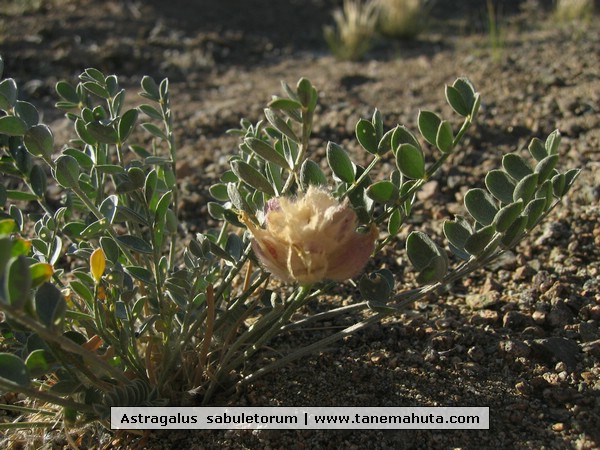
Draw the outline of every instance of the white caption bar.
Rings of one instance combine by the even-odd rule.
[[[112,407],[111,412],[111,429],[117,429],[489,429],[489,407],[484,407]]]

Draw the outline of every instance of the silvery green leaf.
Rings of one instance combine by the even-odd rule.
[[[515,187],[515,190],[513,194],[513,200],[516,201],[521,198],[527,204],[533,197],[536,191],[538,183],[538,173],[531,173],[520,180]]]
[[[398,168],[402,174],[410,178],[417,179],[423,178],[425,174],[425,162],[423,153],[420,148],[408,143],[402,143],[398,148],[396,152],[396,163]]]
[[[118,137],[121,143],[125,141],[129,136],[134,128],[138,117],[138,113],[137,109],[130,109],[123,114],[118,123]]]
[[[125,170],[124,169],[121,165],[113,164],[99,164],[94,167],[101,173],[108,174],[112,175],[123,174]]]
[[[17,95],[18,89],[15,80],[11,78],[4,79],[0,83],[0,109],[7,111],[13,108],[16,103],[17,99]]]
[[[356,168],[350,159],[345,150],[338,145],[332,142],[329,142],[327,148],[327,161],[334,175],[342,181],[346,183],[352,183],[355,179]]]
[[[468,116],[471,112],[471,108],[467,105],[460,91],[456,87],[452,86],[446,86],[445,93],[448,104],[452,107],[455,112],[464,117]]]
[[[169,81],[168,78],[165,78],[160,82],[159,86],[160,96],[163,101],[168,98]]]
[[[286,136],[290,139],[295,142],[300,142],[300,140],[288,123],[282,118],[273,110],[267,107],[264,111],[265,116],[271,125],[281,133]]]
[[[271,100],[268,105],[270,107],[268,108],[285,110],[285,111],[301,109],[303,105],[299,101],[289,98],[282,98],[278,97]]]
[[[454,138],[452,127],[448,121],[441,121],[437,131],[436,138],[436,145],[441,152],[446,153],[451,152],[453,148],[453,144]]]
[[[221,202],[225,202],[229,200],[227,185],[223,183],[217,183],[209,187],[209,192],[213,198]]]
[[[208,212],[210,216],[216,220],[223,220],[225,208],[219,203],[213,202],[208,202],[207,205]]]
[[[20,208],[19,208],[15,205],[10,205],[9,212],[10,217],[14,221],[17,226],[18,230],[22,230],[23,224],[23,213]]]
[[[97,142],[107,144],[115,144],[119,142],[118,132],[112,124],[106,125],[103,124],[98,121],[87,123],[86,128],[87,131]]]
[[[46,349],[36,349],[29,354],[26,359],[25,364],[30,373],[35,377],[40,377],[44,375],[49,372],[50,366],[46,358]]]
[[[108,99],[110,96],[110,94],[106,88],[97,82],[92,81],[86,81],[82,85],[85,89],[91,93],[103,99]]]
[[[420,110],[418,117],[418,127],[420,132],[427,142],[432,145],[436,146],[436,142],[437,138],[438,130],[442,121],[439,116],[435,113],[430,111],[424,110]]]
[[[47,176],[41,166],[36,164],[32,168],[29,175],[31,187],[33,191],[38,197],[42,198],[45,194],[47,186]]]
[[[374,125],[369,121],[365,119],[360,119],[356,125],[356,135],[357,139],[362,147],[370,153],[376,154],[378,150],[378,140],[376,131]]]
[[[105,218],[93,222],[83,229],[79,237],[85,239],[89,239],[97,236],[101,234],[109,227],[109,223]]]
[[[69,283],[69,288],[78,295],[89,305],[94,301],[94,295],[88,286],[82,282],[77,280],[74,280]]]
[[[547,179],[538,189],[535,195],[536,198],[545,198],[545,205],[544,210],[548,210],[551,206],[554,200],[553,191],[552,180]]]
[[[116,75],[110,75],[105,78],[105,83],[108,93],[109,91],[110,96],[114,98],[114,97],[118,95],[119,91],[119,89],[118,80]]]
[[[519,199],[518,201],[508,204],[501,208],[496,215],[494,219],[494,223],[498,232],[502,233],[506,231],[517,219],[523,210],[523,201]]]
[[[104,236],[100,238],[99,242],[107,260],[113,263],[117,263],[120,255],[120,250],[118,246],[115,241],[111,238]]]
[[[308,159],[304,161],[301,167],[300,174],[300,182],[304,188],[308,188],[308,186],[327,186],[327,180],[323,172],[317,163]]]
[[[448,269],[448,261],[447,256],[444,254],[435,257],[431,262],[429,266],[422,270],[417,277],[417,282],[423,284],[428,283],[441,282],[447,273]]]
[[[494,237],[496,232],[494,224],[490,224],[481,228],[473,233],[465,242],[465,250],[471,254],[475,256],[479,255],[483,252]]]
[[[0,353],[0,378],[6,380],[19,386],[28,387],[30,383],[30,376],[26,365],[19,357],[11,353]]]
[[[548,136],[545,142],[545,147],[548,155],[552,155],[557,153],[560,145],[561,139],[561,135],[559,131],[555,130]]]
[[[274,196],[275,192],[272,186],[264,175],[263,175],[247,163],[241,160],[236,160],[231,162],[231,168],[238,177],[246,183],[256,189],[269,195]]]
[[[4,276],[4,293],[2,296],[7,303],[17,308],[22,308],[29,301],[32,282],[29,266],[27,259],[23,254],[10,259],[7,264],[6,268],[6,272]]]
[[[406,250],[410,261],[417,271],[421,271],[429,267],[435,259],[445,254],[444,250],[439,247],[429,236],[422,232],[418,231],[412,231],[408,237],[406,243]]]
[[[388,222],[388,233],[393,236],[395,235],[399,232],[402,222],[401,214],[399,209],[395,209],[390,216]]]
[[[410,144],[417,148],[421,148],[420,144],[418,140],[413,133],[404,126],[400,125],[394,128],[391,140],[392,148],[395,152],[401,144]]]
[[[476,221],[485,226],[493,223],[497,211],[497,207],[493,199],[485,190],[479,188],[469,189],[464,198],[464,203],[467,210]]]
[[[398,188],[391,182],[386,180],[382,180],[373,184],[367,188],[366,193],[370,198],[377,202],[382,203],[392,203],[396,201],[399,197],[399,193]]]
[[[285,157],[281,154],[274,148],[266,142],[260,139],[252,137],[244,139],[244,142],[251,150],[257,154],[262,158],[267,161],[271,162],[285,168],[289,168],[290,167]]]
[[[106,80],[106,78],[103,73],[99,70],[94,68],[88,68],[84,70],[84,71],[80,76],[80,80],[94,81],[101,84],[105,84]]]
[[[71,84],[65,81],[59,81],[55,86],[55,90],[64,101],[77,105],[80,100],[78,95],[75,89]]]
[[[126,272],[134,278],[152,287],[155,283],[153,274],[148,270],[142,267],[138,266],[127,266],[123,268]]]
[[[122,235],[117,237],[117,240],[122,244],[130,249],[135,251],[139,253],[148,254],[152,254],[153,252],[152,246],[145,240],[133,235]]]
[[[565,186],[563,190],[562,195],[564,196],[572,186],[579,175],[581,171],[581,169],[569,169],[565,174]]]
[[[168,209],[171,205],[172,200],[173,196],[173,193],[170,189],[162,194],[156,205],[155,209],[153,209],[155,216],[155,220],[158,221],[165,216]]]
[[[66,302],[60,290],[52,284],[47,282],[41,285],[37,290],[35,294],[35,307],[38,318],[42,324],[51,329],[59,326],[63,319],[66,311]]]
[[[142,104],[137,108],[149,117],[156,120],[162,120],[163,118],[162,113],[156,108],[150,105],[146,104]]]
[[[359,289],[362,297],[366,300],[375,304],[385,305],[389,300],[393,291],[394,283],[393,274],[387,269],[383,269],[370,274],[363,274],[359,282]]]
[[[510,176],[503,170],[494,169],[489,172],[488,173],[485,178],[485,184],[487,188],[494,197],[505,204],[512,203],[515,184]]]
[[[537,138],[533,138],[528,146],[528,150],[532,157],[538,161],[540,161],[549,155],[546,149],[545,144],[541,140]]]
[[[506,172],[517,181],[519,181],[525,177],[534,172],[525,161],[522,157],[514,153],[512,153],[504,156],[502,160],[502,165]]]
[[[237,183],[227,183],[227,194],[229,199],[237,210],[244,211],[250,214],[254,214],[254,210],[245,199],[238,189]]]
[[[523,216],[527,217],[526,230],[530,230],[535,226],[542,215],[545,212],[546,200],[545,198],[537,198],[530,201],[525,207],[523,212]]]
[[[386,132],[379,141],[377,153],[379,155],[383,155],[391,150],[393,150],[392,142],[392,138],[395,130],[393,129]]]
[[[32,127],[27,130],[24,136],[24,144],[27,149],[32,155],[48,158],[52,155],[54,142],[52,132],[46,125],[40,124]]]
[[[128,179],[136,189],[141,188],[145,185],[146,175],[144,171],[140,168],[135,166],[127,169],[127,177]]]
[[[552,178],[551,183],[552,181],[554,195],[558,198],[562,197],[564,192],[565,192],[566,186],[566,179],[565,174],[559,173]]]
[[[284,169],[280,166],[269,162],[267,164],[266,171],[267,177],[269,181],[276,191],[280,193],[283,188],[284,184],[283,177],[283,173]]]
[[[244,245],[242,241],[238,235],[234,233],[230,233],[227,238],[225,246],[225,250],[235,261],[239,261],[243,253]]]
[[[538,183],[541,184],[545,181],[550,178],[558,162],[559,158],[559,154],[551,154],[539,161],[534,170],[538,175]]]
[[[380,111],[376,108],[375,109],[372,118],[371,122],[373,125],[375,132],[376,138],[380,141],[382,138],[384,133],[383,132],[384,126],[382,116]]]
[[[461,216],[457,216],[455,220],[445,220],[443,227],[443,232],[450,244],[450,248],[452,252],[462,259],[467,260],[471,256],[465,250],[465,245],[467,240],[471,235],[473,231],[471,226],[465,218]]]
[[[113,95],[111,100],[109,100],[111,107],[111,108],[115,115],[119,115],[124,103],[125,99],[125,90],[121,89],[114,95]]]
[[[78,185],[79,171],[79,165],[76,159],[71,156],[63,154],[57,158],[55,168],[55,177],[60,185],[66,188],[74,187]]]
[[[152,169],[146,176],[144,184],[144,196],[148,204],[151,204],[153,199],[156,198],[156,193],[158,182],[158,175],[156,169]]]
[[[141,127],[152,135],[162,140],[167,141],[168,141],[168,138],[164,131],[154,124],[149,122],[141,123]],[[112,142],[107,142],[110,143]]]
[[[87,129],[85,121],[78,117],[75,121],[75,130],[79,138],[85,143],[89,145],[94,145],[98,142]]]
[[[23,101],[17,101],[14,109],[15,111],[15,115],[23,120],[26,124],[28,128],[37,125],[39,122],[39,115],[37,109],[31,103]]]
[[[517,244],[524,234],[527,221],[527,217],[520,215],[517,219],[504,233],[501,239],[502,245],[506,248],[510,248]]]
[[[15,164],[22,174],[25,174],[25,176],[28,176],[30,172],[33,165],[33,160],[32,155],[28,152],[21,146],[20,146],[15,149],[11,151]]]
[[[316,105],[318,98],[318,93],[309,80],[305,78],[301,78],[297,85],[297,96],[300,101],[305,108],[309,111],[313,111]]]
[[[476,93],[474,97],[474,101],[473,106],[471,112],[471,117],[476,117],[480,109],[481,103],[481,98],[479,93]]]
[[[160,101],[160,95],[159,88],[154,79],[148,76],[144,76],[141,81],[141,86],[143,91],[140,95],[157,102]]]
[[[4,134],[8,136],[23,136],[27,130],[27,124],[20,118],[15,116],[11,116],[7,115],[7,116],[0,117],[0,134]]]
[[[474,87],[468,78],[461,77],[456,79],[452,86],[459,94],[466,108],[467,112],[465,115],[457,111],[460,115],[466,116],[470,114],[475,115],[473,110],[476,105],[478,95],[476,92]]]

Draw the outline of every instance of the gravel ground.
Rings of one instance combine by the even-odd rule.
[[[379,107],[389,128],[399,123],[415,129],[418,109],[431,109],[449,116],[442,89],[460,75],[469,77],[484,99],[480,118],[469,132],[460,151],[423,191],[406,234],[414,228],[438,233],[443,219],[461,212],[463,192],[482,183],[485,173],[499,165],[503,154],[524,149],[532,137],[544,138],[557,127],[562,132],[561,165],[582,168],[580,179],[564,201],[515,251],[488,269],[476,273],[396,317],[354,335],[325,352],[304,359],[259,380],[223,404],[263,406],[489,406],[491,429],[483,431],[258,431],[236,432],[173,431],[148,434],[142,439],[130,435],[84,434],[82,447],[171,449],[176,448],[349,448],[507,448],[600,448],[600,63],[600,30],[597,19],[590,24],[560,26],[548,19],[545,8],[530,8],[535,2],[503,2],[501,54],[492,55],[484,29],[485,11],[478,2],[465,2],[463,9],[439,0],[433,10],[433,24],[416,42],[379,42],[363,63],[336,62],[328,53],[321,39],[321,26],[328,21],[333,1],[282,2],[246,1],[244,14],[235,13],[234,2],[170,0],[168,9],[156,1],[137,2],[53,0],[26,14],[0,14],[0,51],[6,62],[5,73],[25,82],[24,95],[44,109],[59,139],[65,122],[52,108],[52,87],[59,78],[74,79],[83,68],[93,66],[120,74],[123,85],[135,86],[143,74],[169,76],[174,107],[177,118],[183,219],[190,234],[214,225],[207,218],[208,186],[219,177],[238,142],[224,133],[245,117],[256,122],[270,96],[279,92],[280,79],[293,84],[302,76],[309,78],[321,93],[312,144],[313,160],[323,159],[326,141],[339,142],[360,159],[359,150],[352,138],[355,122]],[[413,276],[402,251],[390,251],[383,262],[409,285]],[[328,330],[305,330],[280,338],[277,344],[292,348],[311,342]],[[351,302],[359,297],[350,285],[329,302]],[[251,364],[256,368],[274,356],[267,352]],[[325,324],[331,329],[349,323],[351,317]],[[56,449],[67,443],[59,437],[52,444]]]

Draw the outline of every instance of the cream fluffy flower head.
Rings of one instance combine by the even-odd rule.
[[[264,227],[259,227],[246,217],[241,218],[254,237],[253,244],[254,251],[264,268],[280,279],[286,282],[298,282],[305,285],[324,280],[341,281],[350,278],[359,273],[366,263],[373,250],[378,231],[373,225],[366,234],[355,231],[358,223],[356,215],[346,200],[341,203],[324,190],[310,186],[307,191],[294,198],[279,197],[269,201],[266,210]]]

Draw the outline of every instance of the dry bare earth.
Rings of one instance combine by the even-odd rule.
[[[452,287],[447,293],[417,304],[405,314],[351,337],[329,351],[301,361],[260,380],[234,398],[222,400],[237,405],[284,406],[490,406],[490,431],[279,431],[217,432],[183,431],[154,433],[142,442],[122,436],[111,441],[114,447],[145,448],[592,448],[600,446],[600,208],[600,144],[600,30],[596,22],[581,29],[554,26],[540,10],[525,15],[511,15],[517,2],[506,3],[506,38],[500,60],[491,58],[485,35],[474,33],[484,12],[477,5],[468,16],[453,9],[452,2],[438,1],[435,25],[415,43],[380,43],[364,63],[339,63],[329,56],[319,35],[333,1],[282,2],[247,1],[242,15],[228,2],[202,1],[192,2],[170,1],[167,9],[157,1],[139,2],[64,0],[61,7],[1,18],[0,51],[7,62],[6,74],[27,83],[23,92],[29,100],[46,107],[46,116],[61,137],[62,118],[50,109],[53,83],[60,78],[74,79],[81,69],[91,66],[122,75],[123,84],[134,86],[144,74],[170,77],[174,107],[178,118],[179,163],[185,224],[190,234],[213,225],[206,214],[207,188],[218,177],[238,142],[223,131],[237,125],[241,117],[259,121],[264,104],[279,91],[279,80],[293,84],[302,76],[308,77],[321,92],[311,157],[322,163],[327,140],[337,141],[360,159],[358,147],[351,138],[355,122],[379,107],[389,128],[400,122],[414,129],[418,108],[430,109],[452,116],[443,99],[443,86],[463,74],[470,78],[484,99],[481,115],[461,149],[423,193],[408,231],[419,228],[438,234],[442,220],[462,211],[462,196],[467,188],[481,185],[484,173],[499,166],[502,154],[524,149],[532,136],[544,137],[557,127],[563,132],[562,165],[584,169],[576,186],[541,228],[518,247],[516,254]],[[382,262],[408,283],[413,277],[401,251],[388,253]],[[311,330],[284,337],[274,344],[294,347],[309,342],[326,332]],[[358,293],[350,285],[334,301],[357,301]],[[332,328],[349,322],[350,318],[326,325]],[[274,356],[266,352],[255,368]]]

